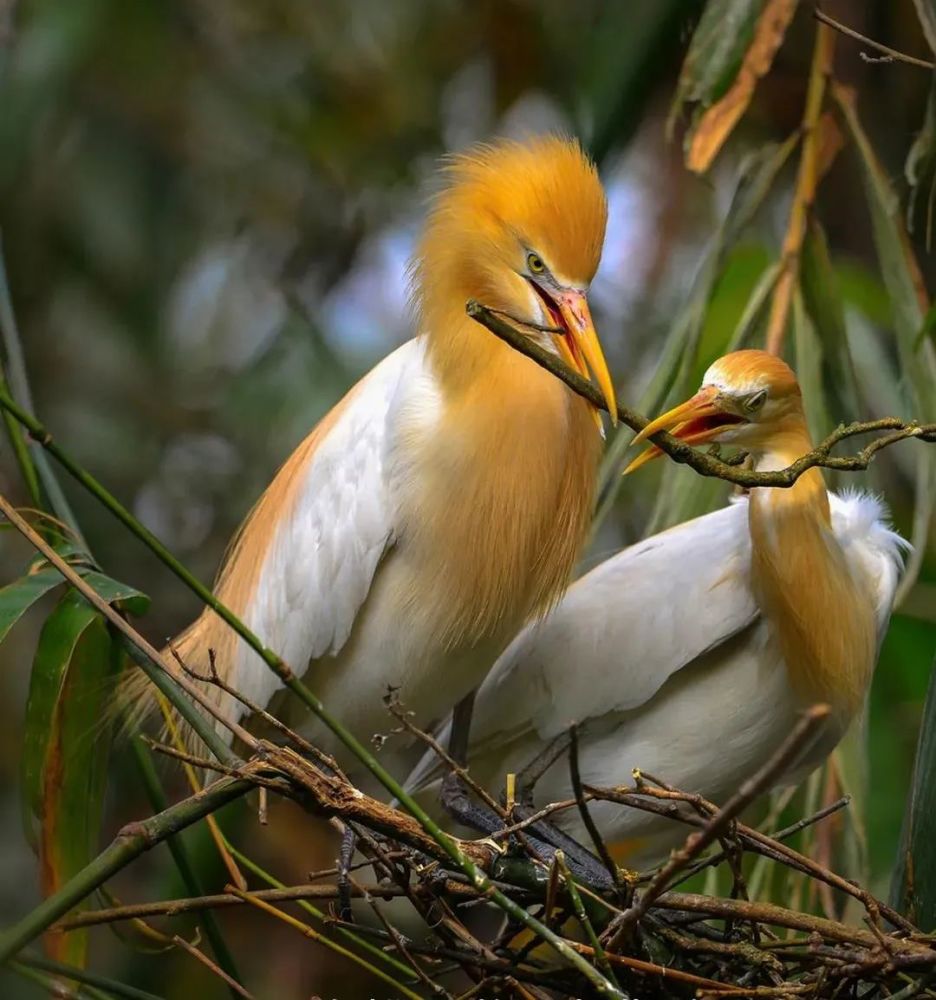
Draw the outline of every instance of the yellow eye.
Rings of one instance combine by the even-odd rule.
[[[531,273],[538,274],[543,273],[546,269],[546,265],[540,256],[532,252],[527,255],[527,266]]]

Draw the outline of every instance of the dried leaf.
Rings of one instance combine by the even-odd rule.
[[[758,80],[768,72],[797,6],[797,0],[768,0],[757,22],[752,39],[732,85],[720,100],[705,111],[692,133],[686,158],[688,168],[699,173],[705,172],[748,107]]]

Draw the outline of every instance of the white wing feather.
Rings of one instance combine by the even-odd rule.
[[[750,547],[746,501],[742,500],[652,537],[619,553],[576,582],[550,616],[520,633],[498,661],[477,694],[470,752],[491,758],[512,744],[532,750],[534,741],[542,748],[572,724],[606,716],[609,720],[648,704],[671,676],[751,626],[760,616],[749,581]],[[872,495],[857,493],[829,494],[833,529],[854,571],[870,580],[876,592],[879,641],[886,630],[906,542],[888,527],[886,507]],[[439,762],[428,752],[411,774],[407,786],[418,790],[434,777]],[[626,761],[627,726],[613,738]],[[732,646],[725,662],[737,660],[738,650]],[[750,643],[761,644],[765,637],[751,633]],[[627,773],[608,777],[606,782],[626,779]],[[611,767],[610,743],[602,754]],[[450,730],[447,725],[439,737],[445,744]]]
[[[759,615],[748,584],[750,541],[747,526],[747,503],[743,500],[663,532],[621,551],[575,582],[558,605],[544,620],[525,627],[501,656],[477,693],[472,732],[472,752],[483,752],[532,732],[546,744],[574,723],[611,712],[632,710],[649,701],[671,676],[706,651],[746,628]],[[435,769],[437,761],[430,751],[411,774],[408,785],[416,789]],[[447,724],[439,738],[446,743],[450,729]]]
[[[611,711],[626,711],[647,703],[673,673],[749,625],[758,615],[748,582],[749,543],[746,502],[741,502],[680,525],[623,550],[574,583],[551,616],[525,629],[505,652],[479,692],[479,701],[501,707],[516,718],[516,705],[525,705],[525,715],[542,739],[550,740],[572,724]],[[497,726],[493,714],[478,714],[478,739]]]
[[[422,341],[408,341],[371,371],[359,385],[300,473],[302,478],[290,514],[282,520],[265,555],[246,622],[267,646],[278,651],[293,668],[302,672],[310,660],[339,652],[347,641],[356,618],[368,594],[379,562],[393,540],[398,510],[390,473],[393,456],[395,416],[405,387],[424,382],[426,373]],[[248,697],[264,705],[281,685],[271,672],[255,670],[252,651],[240,645],[234,683]]]

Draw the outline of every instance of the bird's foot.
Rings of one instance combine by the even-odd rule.
[[[350,869],[357,838],[354,829],[350,824],[346,824],[342,834],[337,869],[338,913],[341,920],[348,922],[353,922],[353,913],[351,907],[351,896]]]
[[[489,835],[503,828],[503,821],[494,810],[473,800],[464,784],[455,772],[451,772],[443,779],[440,795],[441,804],[450,817],[459,823],[481,833]]]
[[[557,850],[561,850],[565,857],[571,873],[595,888],[609,889],[614,887],[614,880],[602,860],[573,838],[547,819],[541,819],[524,829],[524,834],[533,837],[545,859],[552,860]],[[519,823],[533,815],[535,811],[527,806],[515,805],[513,812],[514,819]]]

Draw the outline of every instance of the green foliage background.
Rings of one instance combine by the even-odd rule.
[[[624,400],[650,410],[697,381],[707,364],[735,342],[762,343],[766,285],[786,228],[798,151],[780,149],[802,116],[816,25],[804,3],[739,128],[703,178],[685,170],[679,137],[668,143],[664,129],[689,41],[704,5],[698,0],[430,2],[252,0],[0,0],[0,230],[37,410],[59,439],[205,580],[211,579],[228,538],[279,462],[357,377],[410,334],[403,269],[422,211],[424,184],[440,154],[495,133],[559,129],[579,133],[598,160],[612,196],[608,244],[593,297],[598,324]],[[817,434],[846,418],[918,414],[913,399],[936,407],[936,391],[919,356],[900,342],[912,334],[880,234],[882,202],[853,141],[840,153],[820,189],[806,250],[802,302],[795,304],[786,350],[809,388]],[[917,581],[907,590],[884,645],[870,704],[865,833],[873,887],[885,894],[895,860],[936,634],[936,562],[926,542]],[[933,160],[927,113],[931,73],[913,66],[867,62],[858,43],[837,40],[835,76],[856,89],[858,116],[903,212],[910,198],[903,165],[920,130],[912,243],[928,286],[934,288],[926,219]],[[0,645],[0,921],[18,917],[38,897],[37,875],[17,814],[23,708],[39,631],[53,604],[46,596]],[[614,499],[615,467],[608,464],[603,518],[585,565],[658,528],[724,501],[728,488],[681,469],[658,469],[629,482]],[[157,644],[197,612],[195,600],[99,507],[69,487],[69,497],[100,566],[153,599],[143,630]],[[263,923],[264,955],[248,965],[255,983],[266,974],[282,995],[359,995],[347,967]],[[912,442],[882,454],[870,474],[846,480],[883,491],[902,532],[922,538],[933,499],[932,475]],[[92,941],[93,960],[170,996],[222,996],[216,981],[184,956],[129,953],[105,930]],[[255,849],[285,881],[330,863],[334,847],[289,806],[280,806]],[[859,31],[926,58],[931,57],[913,0],[842,0],[826,8]],[[125,760],[116,758],[107,834],[149,807]],[[152,857],[126,873],[117,890],[129,900],[169,891],[166,858]],[[9,533],[0,534],[1,584],[19,577],[31,554]],[[6,440],[0,444],[0,491],[26,505],[27,496]],[[201,830],[189,838],[208,883],[223,884]],[[261,924],[249,914],[229,922],[231,941],[247,951]],[[856,372],[844,380],[843,356]]]

